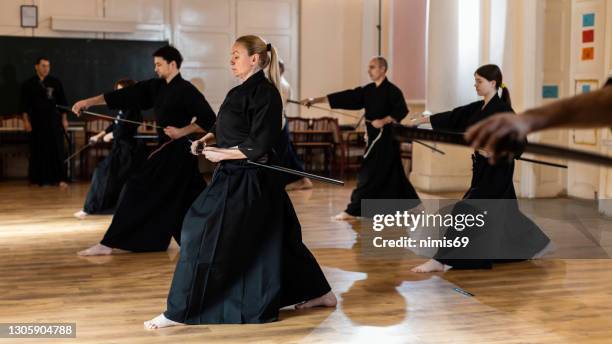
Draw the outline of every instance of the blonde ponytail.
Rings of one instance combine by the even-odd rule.
[[[268,77],[271,82],[275,85],[279,92],[282,92],[281,85],[281,79],[279,61],[278,55],[275,47],[270,44],[270,62],[268,68]]]
[[[247,51],[249,56],[257,54],[259,55],[259,66],[262,70],[268,68],[268,78],[281,93],[281,85],[279,61],[278,55],[275,47],[268,43],[261,37],[253,35],[246,35],[238,38],[235,42],[242,45]]]

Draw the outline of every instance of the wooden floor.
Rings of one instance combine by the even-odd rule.
[[[77,322],[77,339],[0,339],[0,343],[241,343],[587,343],[612,343],[612,259],[551,259],[502,265],[487,271],[459,271],[422,275],[410,273],[408,269],[423,260],[418,258],[396,259],[372,259],[360,254],[356,228],[346,223],[333,223],[327,218],[345,207],[351,188],[317,186],[314,190],[293,192],[291,195],[303,226],[303,238],[322,266],[339,300],[337,309],[282,310],[280,322],[262,325],[226,325],[181,327],[152,331],[143,330],[142,322],[158,314],[164,309],[166,296],[178,254],[176,244],[164,253],[123,255],[85,259],[75,256],[77,251],[99,241],[110,221],[110,216],[95,216],[79,222],[70,215],[81,207],[88,184],[74,184],[68,189],[30,187],[23,182],[0,182],[0,323],[17,322]],[[551,236],[557,245],[570,245],[577,240],[558,233]],[[609,222],[598,220],[599,233],[610,234]],[[456,287],[469,291],[473,297],[455,292]]]

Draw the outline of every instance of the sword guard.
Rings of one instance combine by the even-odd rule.
[[[196,153],[199,155],[201,155],[206,145],[206,144],[202,142],[198,142],[196,148]]]

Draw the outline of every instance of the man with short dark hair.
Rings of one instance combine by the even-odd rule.
[[[125,184],[111,224],[101,242],[79,253],[81,255],[109,255],[116,249],[139,252],[165,251],[173,236],[180,245],[180,232],[183,218],[192,203],[206,185],[202,175],[199,171],[197,157],[190,153],[190,143],[186,135],[210,130],[216,120],[216,116],[205,98],[192,84],[181,77],[179,68],[182,62],[182,57],[179,51],[171,46],[165,46],[154,52],[155,71],[159,78],[142,81],[132,86],[76,102],[71,110],[78,114],[82,110],[95,105],[107,105],[111,109],[132,108],[137,107],[143,110],[153,108],[158,127],[159,146],[149,157],[142,168],[131,178]]]
[[[51,66],[48,57],[38,57],[35,62],[35,69],[36,75],[25,81],[21,88],[20,111],[23,115],[25,131],[30,132],[30,153],[28,174],[30,183],[41,185],[58,185],[62,187],[67,186],[66,168],[64,163],[65,155],[64,143],[65,131],[68,126],[66,113],[58,113],[56,105],[68,105],[61,82],[56,78],[49,75]]]

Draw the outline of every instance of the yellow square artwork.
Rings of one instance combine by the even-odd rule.
[[[584,61],[594,60],[595,56],[594,49],[594,47],[588,47],[582,49],[582,55],[581,60]]]

